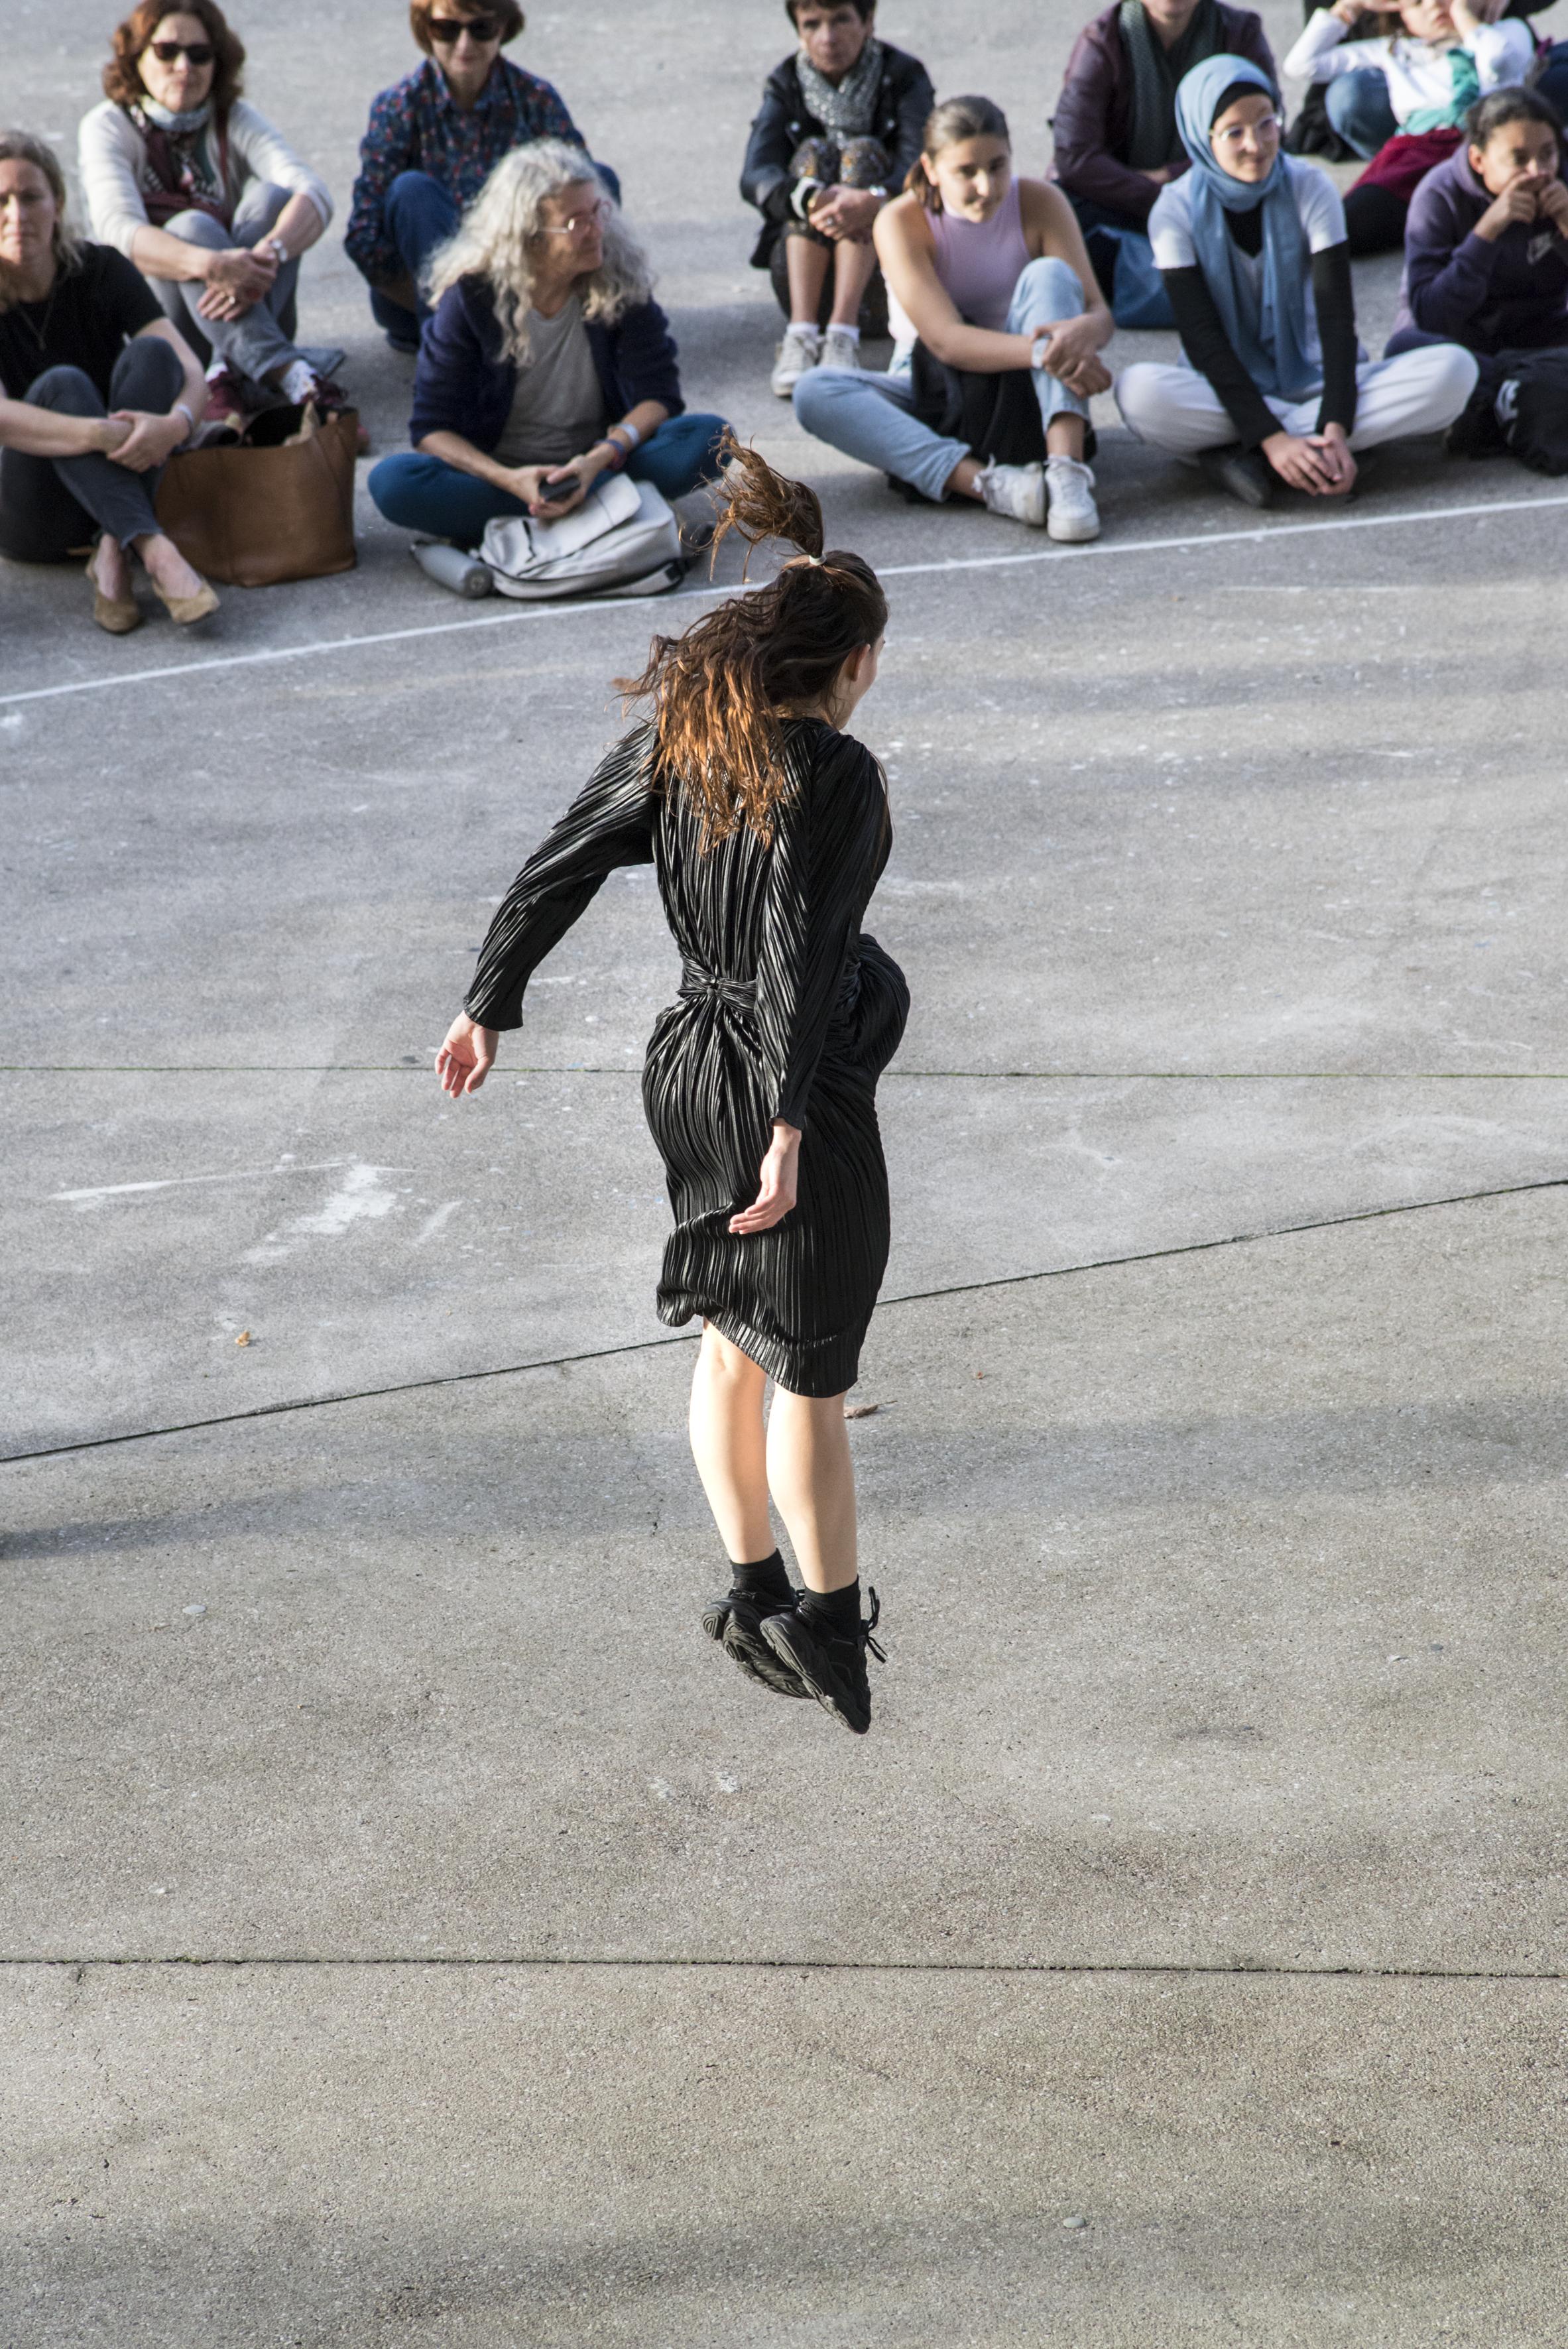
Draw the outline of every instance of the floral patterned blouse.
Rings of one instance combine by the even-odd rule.
[[[466,112],[456,108],[438,65],[428,57],[415,71],[375,98],[360,150],[360,163],[345,243],[349,257],[371,284],[393,282],[402,274],[403,262],[387,230],[384,213],[386,193],[397,175],[410,171],[428,173],[465,206],[474,199],[499,160],[517,146],[547,137],[587,146],[553,87],[499,57],[477,103]]]

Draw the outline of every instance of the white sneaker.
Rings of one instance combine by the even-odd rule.
[[[790,325],[779,347],[776,363],[770,378],[771,389],[779,397],[789,398],[797,383],[818,365],[821,355],[821,336],[817,328]]]
[[[860,336],[848,334],[830,325],[826,333],[820,363],[823,367],[861,371]]]
[[[1046,523],[1047,507],[1044,467],[1037,461],[1024,466],[991,463],[981,471],[978,484],[987,511],[1038,528]]]
[[[1095,477],[1089,466],[1062,454],[1048,456],[1044,475],[1048,500],[1047,533],[1053,540],[1079,543],[1098,538],[1101,526],[1093,495]]]

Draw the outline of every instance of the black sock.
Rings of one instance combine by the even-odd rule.
[[[741,1564],[731,1562],[732,1588],[758,1599],[777,1599],[785,1609],[793,1604],[794,1595],[779,1551],[776,1548],[769,1557],[756,1563]]]
[[[802,1617],[834,1636],[844,1638],[852,1637],[861,1620],[861,1586],[858,1578],[849,1585],[833,1592],[822,1593],[809,1589],[804,1592],[797,1604]]]

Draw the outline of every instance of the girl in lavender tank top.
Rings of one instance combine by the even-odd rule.
[[[819,366],[801,377],[793,393],[796,414],[808,431],[935,502],[961,496],[1068,542],[1093,539],[1100,529],[1087,453],[1088,399],[1112,382],[1099,355],[1115,329],[1070,203],[1046,181],[1014,177],[1006,119],[990,99],[969,97],[948,101],[933,112],[904,194],[879,213],[873,235],[890,292],[920,340],[914,363],[884,375]],[[1018,376],[1036,394],[1039,458],[997,462],[994,419],[1005,418],[1008,451],[1016,457],[1034,435],[1034,409],[986,394],[976,405],[994,419],[979,449],[926,419],[957,396],[975,431],[975,378]]]

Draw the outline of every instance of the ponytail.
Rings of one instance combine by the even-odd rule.
[[[703,848],[712,848],[744,823],[765,843],[772,837],[772,812],[790,786],[783,761],[782,716],[821,701],[846,660],[861,647],[879,641],[886,627],[887,604],[873,570],[856,554],[824,550],[821,505],[810,487],[780,474],[729,432],[719,449],[727,464],[713,549],[733,530],[752,548],[767,539],[782,540],[799,552],[766,586],[726,602],[676,639],[655,636],[642,675],[615,681],[627,700],[652,699],[656,765],[665,786],[688,792],[698,810]]]
[[[905,191],[913,195],[928,212],[940,212],[943,208],[940,194],[925,168],[925,159],[934,159],[945,148],[973,138],[996,137],[1011,147],[1010,130],[1003,109],[985,96],[968,95],[941,102],[927,118],[923,132],[921,154],[915,159],[903,182]]]

